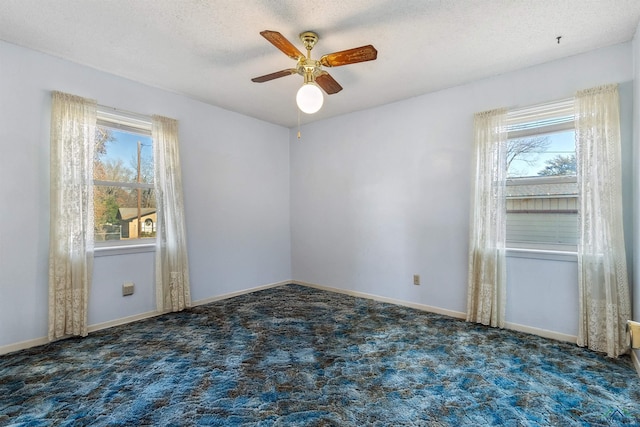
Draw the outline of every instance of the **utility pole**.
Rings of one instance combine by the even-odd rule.
[[[141,238],[142,231],[141,212],[141,189],[139,186],[137,189],[137,214],[138,238]],[[141,148],[142,144],[139,140],[137,143],[137,183],[140,184],[141,182]]]

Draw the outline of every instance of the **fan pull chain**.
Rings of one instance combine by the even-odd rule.
[[[300,110],[301,109],[297,108],[298,129],[297,136],[298,140],[302,139],[301,138],[300,125]]]

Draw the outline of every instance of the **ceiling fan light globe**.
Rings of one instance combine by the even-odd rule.
[[[303,112],[307,114],[312,114],[318,112],[322,106],[324,98],[321,90],[313,83],[305,83],[298,91],[296,97],[297,107]]]

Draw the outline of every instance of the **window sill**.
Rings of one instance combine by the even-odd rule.
[[[577,262],[577,252],[573,251],[561,251],[537,249],[519,248],[506,248],[506,257],[517,258],[537,259],[558,261]]]
[[[132,254],[150,252],[155,252],[155,242],[151,243],[147,243],[133,244],[110,246],[96,246],[94,249],[94,257],[110,256]]]

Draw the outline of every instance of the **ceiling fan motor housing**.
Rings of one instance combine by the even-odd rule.
[[[319,61],[308,58],[302,58],[298,61],[297,68],[297,73],[301,75],[305,78],[305,83],[311,82],[321,71],[321,65]]]
[[[314,32],[310,31],[307,31],[300,33],[299,37],[306,49],[309,51],[313,48],[319,39],[319,36]]]

